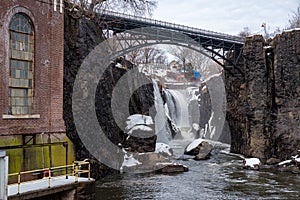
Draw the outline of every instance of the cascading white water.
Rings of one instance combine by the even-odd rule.
[[[155,130],[157,137],[157,141],[158,143],[162,143],[169,144],[170,140],[172,139],[171,136],[171,131],[169,125],[168,127],[167,114],[166,109],[165,109],[163,100],[157,84],[156,81],[153,81],[154,95],[155,99],[155,103],[156,113],[154,121],[155,121]]]
[[[169,108],[171,118],[172,117],[176,117],[174,121],[177,126],[183,128],[187,128],[190,126],[189,121],[188,101],[187,99],[186,92],[185,90],[166,90],[166,94],[169,94],[169,100],[175,100],[175,104],[172,102],[168,101],[168,97],[167,100],[168,107],[171,107],[173,103],[173,105],[175,105],[174,109],[170,110]],[[171,99],[170,97],[171,95]]]

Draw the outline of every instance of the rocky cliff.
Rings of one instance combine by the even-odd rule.
[[[101,29],[98,24],[94,20],[82,18],[80,19],[74,19],[67,12],[65,15],[65,52],[64,61],[65,65],[64,70],[64,119],[68,136],[75,145],[76,151],[76,160],[90,159],[92,164],[92,175],[94,178],[98,178],[113,170],[101,164],[88,152],[78,136],[74,122],[72,110],[72,95],[73,87],[76,75],[85,57],[100,43],[104,40]],[[122,144],[123,147],[130,148],[130,151],[137,152],[155,151],[156,136],[145,138],[136,138],[132,137],[128,140],[126,140],[127,136],[118,126],[114,120],[114,118],[111,107],[112,92],[117,82],[129,69],[134,67],[132,64],[121,58],[120,60],[112,62],[106,69],[104,73],[103,78],[99,81],[95,97],[96,112],[98,120],[102,130],[110,141],[116,145]],[[148,84],[138,88],[132,95],[130,102],[124,102],[124,104],[129,104],[129,110],[130,114],[140,114],[149,115],[149,110],[154,104],[153,84]],[[131,81],[137,77],[128,77],[127,83],[128,87],[124,86],[124,88],[129,88],[135,84],[138,85],[137,81]],[[117,62],[124,67],[116,67]],[[130,91],[121,91],[126,92]]]
[[[231,131],[232,141],[231,151],[237,153],[241,153],[248,156],[261,158],[264,162],[271,158],[277,158],[281,160],[289,159],[291,155],[296,155],[300,147],[300,77],[300,30],[294,30],[277,35],[273,40],[265,41],[263,37],[259,35],[246,38],[241,61],[239,67],[244,71],[245,77],[239,77],[226,74],[226,88],[228,105],[227,118]]]

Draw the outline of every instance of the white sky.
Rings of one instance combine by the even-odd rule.
[[[281,29],[285,28],[288,24],[288,20],[294,10],[295,12],[298,6],[299,0],[185,0],[187,1],[179,0],[158,0],[158,7],[154,10],[152,18],[160,20],[194,27],[219,32],[236,35],[246,27],[250,28],[251,33],[263,33],[262,23],[266,23],[269,33],[273,32],[278,27]]]

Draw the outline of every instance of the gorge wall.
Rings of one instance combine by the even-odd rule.
[[[99,162],[90,154],[82,143],[78,135],[74,122],[72,110],[72,95],[73,87],[76,75],[85,57],[100,43],[104,40],[102,30],[97,21],[86,18],[81,18],[77,19],[70,16],[68,12],[65,13],[65,25],[64,64],[64,119],[66,127],[67,135],[74,144],[76,149],[76,160],[90,159],[92,166],[92,178],[98,178],[104,176],[108,173],[112,173],[112,170]],[[141,139],[132,137],[125,141],[127,135],[119,128],[114,119],[111,107],[111,101],[113,89],[118,81],[130,68],[135,67],[129,62],[121,58],[116,61],[112,61],[104,73],[98,84],[95,96],[96,113],[100,125],[103,131],[113,144],[118,145],[121,143],[123,147],[128,148],[133,152],[146,152],[155,150],[156,136],[154,135],[150,137]],[[124,102],[125,105],[129,104],[129,110],[130,114],[140,114],[149,115],[149,110],[154,104],[153,84],[148,84],[138,88],[131,96],[130,102]],[[129,77],[127,82],[124,88],[134,88],[134,84],[139,85],[137,77]],[[116,67],[117,62],[123,67]],[[111,152],[105,152],[108,154],[114,154]],[[125,93],[130,91],[121,91]]]
[[[245,77],[232,76],[226,73],[225,77],[228,106],[227,118],[231,131],[232,142],[231,151],[235,153],[240,153],[250,157],[257,157],[265,161],[271,158],[277,158],[281,160],[290,159],[290,155],[297,155],[297,152],[300,148],[300,61],[300,30],[292,30],[278,35],[272,39],[265,41],[261,35],[256,35],[246,38],[243,53],[243,57],[240,61],[239,67],[243,70]]]

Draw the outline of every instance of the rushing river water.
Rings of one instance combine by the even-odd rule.
[[[189,167],[189,171],[184,173],[168,174],[146,173],[148,174],[117,174],[109,176],[97,182],[96,189],[96,200],[104,200],[108,199],[113,200],[154,199],[169,200],[181,199],[183,200],[194,199],[290,199],[300,199],[300,176],[288,173],[280,173],[270,169],[264,169],[257,171],[243,169],[243,161],[236,157],[219,152],[221,148],[215,148],[210,159],[202,161],[189,160],[187,161],[177,161]],[[183,151],[183,143],[175,141],[172,145],[177,155]]]

